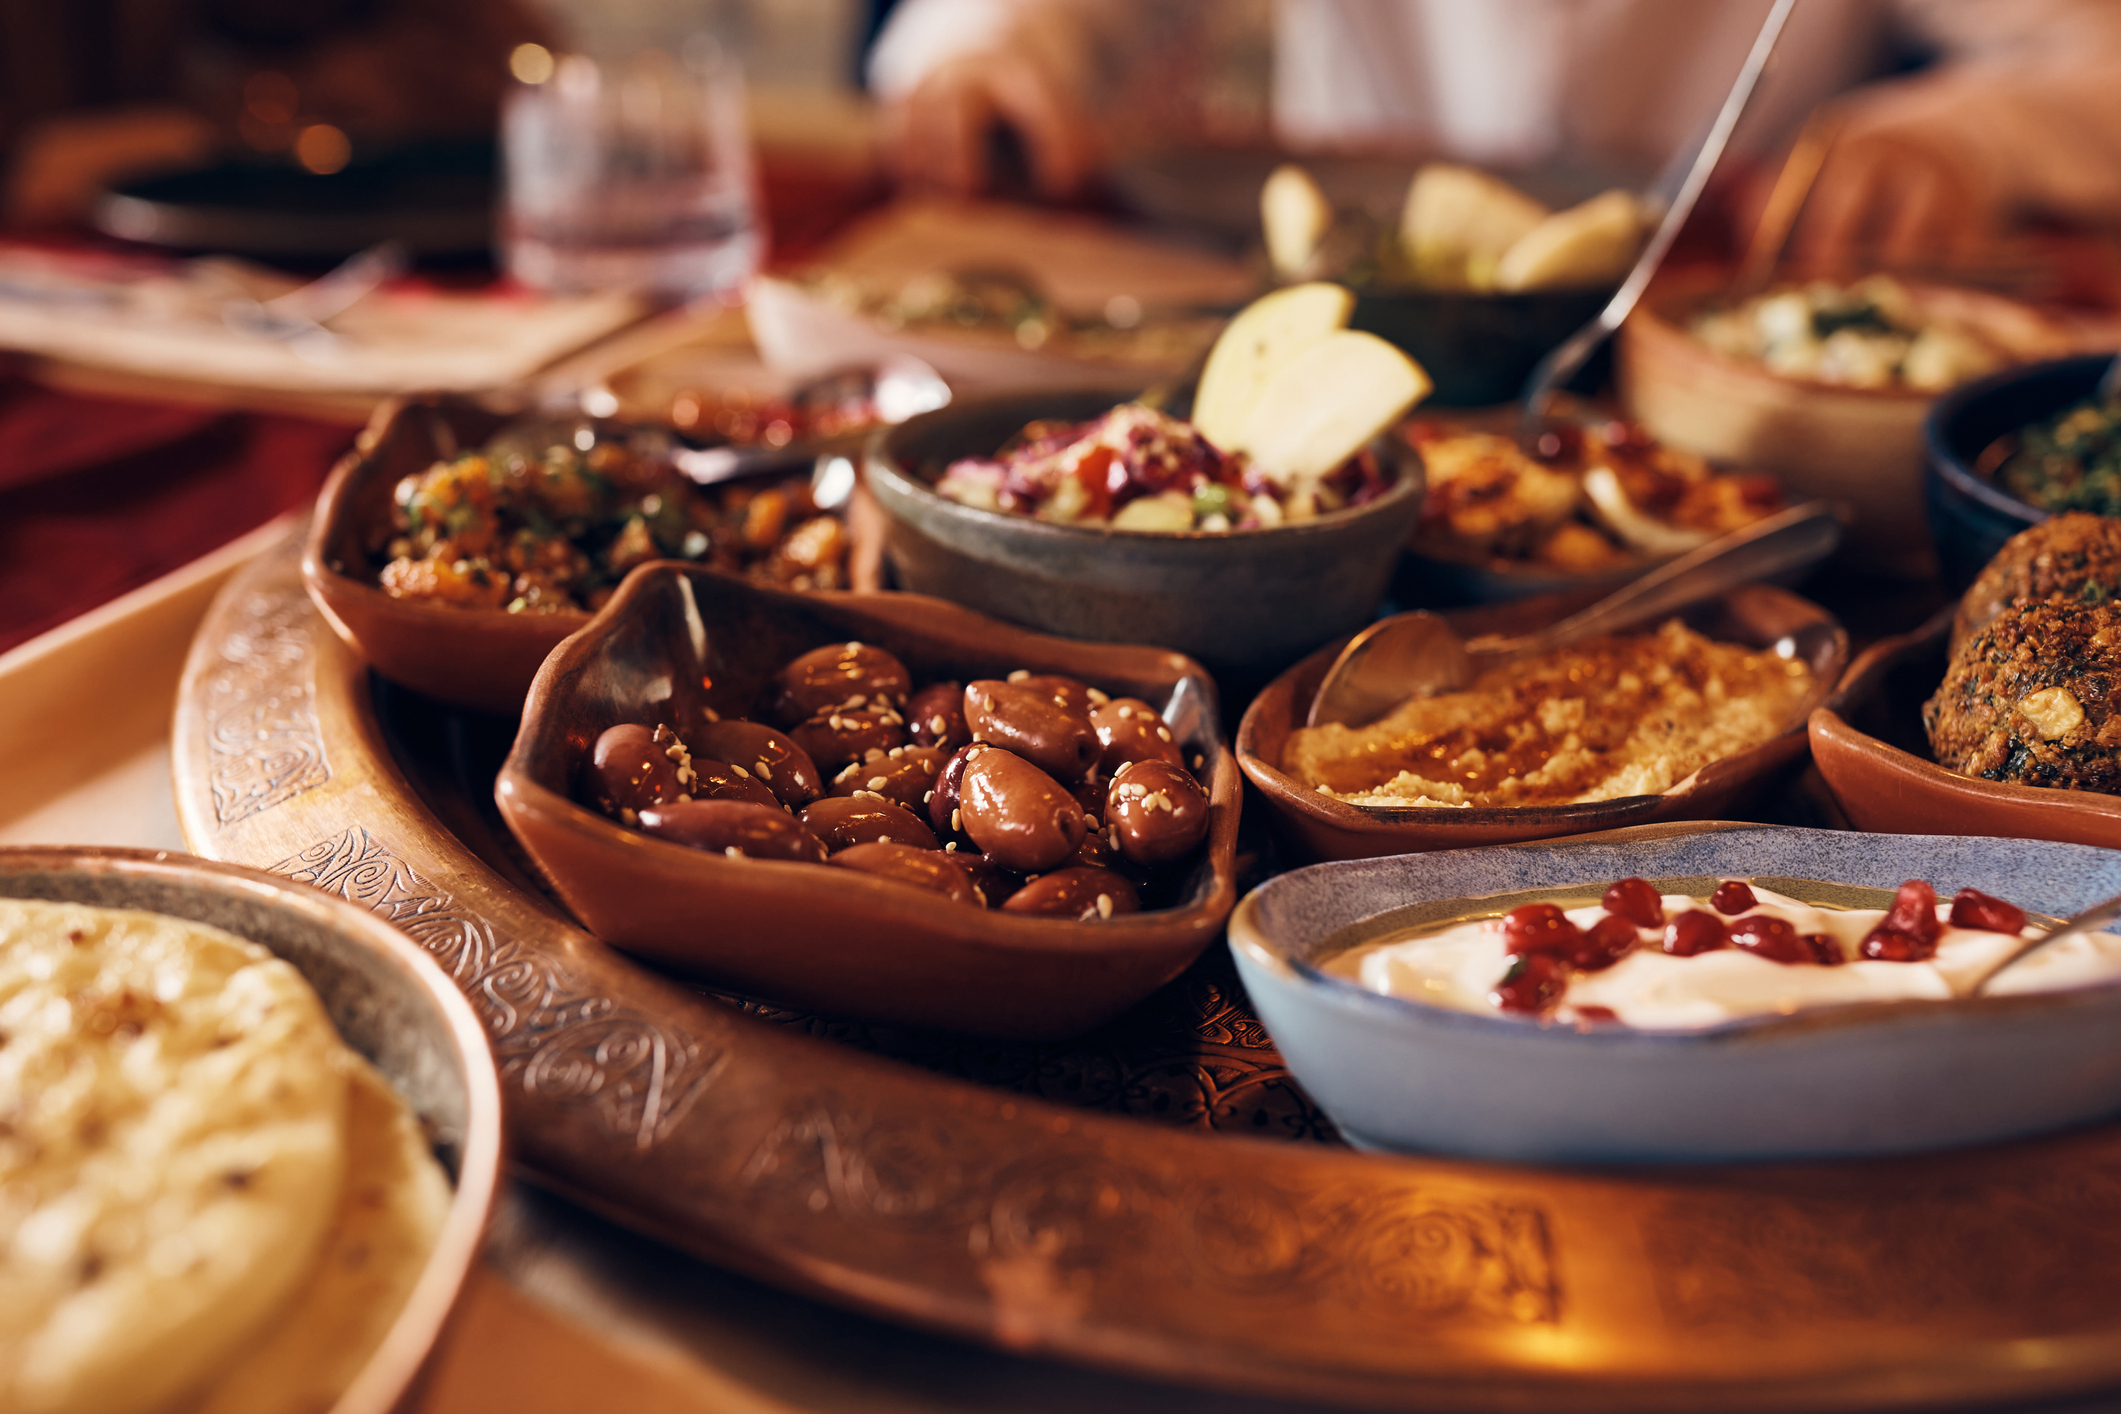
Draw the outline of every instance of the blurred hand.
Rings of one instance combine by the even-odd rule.
[[[1096,136],[1077,99],[1028,57],[1004,52],[961,56],[940,65],[887,111],[885,131],[890,160],[901,181],[913,187],[968,195],[986,189],[994,175],[987,170],[990,130],[1000,124],[1015,130],[1029,159],[1032,183],[1041,196],[1062,199],[1078,191],[1096,166]]]
[[[1851,114],[1825,157],[1798,225],[1792,254],[1800,265],[1841,272],[1880,267],[1949,264],[1969,257],[1999,232],[2008,214],[2008,195],[1955,140],[1948,125],[1921,121],[1921,116],[1859,110]]]

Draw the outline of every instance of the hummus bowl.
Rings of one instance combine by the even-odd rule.
[[[1275,679],[1246,709],[1235,741],[1239,765],[1273,811],[1280,830],[1302,854],[1313,858],[1344,859],[1525,841],[1667,821],[1712,819],[1730,812],[1802,762],[1806,752],[1805,719],[1814,706],[1829,699],[1848,662],[1847,634],[1826,611],[1783,589],[1754,584],[1696,605],[1676,616],[1711,639],[1761,650],[1781,645],[1812,671],[1811,689],[1780,734],[1703,766],[1664,792],[1577,803],[1481,807],[1356,805],[1309,788],[1283,766],[1291,734],[1302,726],[1319,685],[1343,644],[1330,644]],[[1595,590],[1445,614],[1462,635],[1522,632],[1556,620],[1598,596]]]
[[[1230,919],[1229,943],[1250,998],[1291,1069],[1351,1141],[1366,1148],[1446,1152],[1519,1162],[1593,1163],[1696,1162],[1871,1156],[2000,1141],[2121,1113],[2121,1053],[2110,1042],[2121,1017],[2121,979],[2064,990],[1900,1006],[1851,1005],[1735,1020],[1689,1030],[1638,1030],[1612,1023],[1577,1028],[1499,1012],[1487,1016],[1379,994],[1322,969],[1329,956],[1403,928],[1494,915],[1529,901],[1594,901],[1611,881],[1635,875],[1679,893],[1703,893],[1720,878],[1750,879],[1795,898],[1836,907],[1883,907],[1903,880],[1928,879],[1944,894],[1969,885],[2045,915],[2068,916],[2121,890],[2121,852],[1999,838],[1883,835],[1705,823],[1626,829],[1560,842],[1314,865],[1273,879],[1244,897]]]

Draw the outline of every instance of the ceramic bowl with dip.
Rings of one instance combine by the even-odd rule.
[[[1279,676],[1248,707],[1237,734],[1238,763],[1274,812],[1276,826],[1306,858],[1340,859],[1523,841],[1664,821],[1717,818],[1735,809],[1804,759],[1804,717],[1831,694],[1847,662],[1847,635],[1828,613],[1789,592],[1757,584],[1697,604],[1676,617],[1717,644],[1732,644],[1806,665],[1810,684],[1788,707],[1786,728],[1751,746],[1707,763],[1660,793],[1623,795],[1577,803],[1494,805],[1356,804],[1321,792],[1298,777],[1288,758],[1291,739],[1303,726],[1321,682],[1343,645],[1329,645]],[[1592,588],[1569,596],[1453,612],[1444,616],[1464,634],[1523,632],[1552,622],[1599,596]]]
[[[263,946],[300,970],[347,1044],[372,1064],[425,1128],[454,1190],[426,1263],[380,1344],[330,1406],[330,1414],[388,1414],[410,1408],[457,1308],[464,1283],[479,1253],[500,1176],[503,1152],[499,1081],[481,1020],[449,977],[407,936],[361,907],[260,871],[145,850],[24,847],[0,849],[0,897],[136,910],[215,927]]]
[[[1699,896],[1734,878],[1822,907],[1885,909],[1904,880],[1929,880],[1943,899],[1968,886],[2051,918],[2068,916],[2121,891],[2121,853],[1994,838],[1875,835],[1720,824],[1651,826],[1560,842],[1317,865],[1280,876],[1248,894],[1230,918],[1230,945],[1249,995],[1292,1070],[1352,1141],[1369,1147],[1459,1153],[1520,1163],[1712,1162],[1877,1155],[1997,1141],[2106,1117],[2121,1109],[2121,1057],[2109,1040],[2121,1017],[2121,949],[2036,966],[2039,953],[1997,980],[1994,994],[1958,1000],[1825,1006],[1780,1014],[1769,973],[1761,1010],[1655,1029],[1604,1019],[1567,1024],[1368,991],[1334,962],[1349,950],[1504,912],[1526,902],[1593,905],[1615,880],[1639,877],[1666,893]],[[1850,1000],[1864,993],[1865,971],[1912,964],[1854,961],[1841,968],[1788,968],[1841,975]],[[1890,978],[1893,995],[1946,994],[1936,980]],[[1782,964],[1722,953],[1642,962]]]

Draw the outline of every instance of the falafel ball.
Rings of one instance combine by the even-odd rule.
[[[1937,763],[1965,775],[2032,786],[2121,793],[2121,602],[2086,603],[2080,593],[2014,601],[1965,641],[1936,693],[1923,707],[1923,719]]]
[[[1952,628],[1951,651],[1955,659],[1966,640],[2017,598],[2043,599],[2056,594],[2082,598],[2090,604],[2121,597],[2121,519],[2074,511],[2055,515],[2011,537],[1964,594]]]

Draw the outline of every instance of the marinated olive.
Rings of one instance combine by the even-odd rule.
[[[1147,865],[1167,863],[1192,851],[1207,835],[1210,810],[1207,795],[1183,767],[1166,761],[1138,761],[1122,767],[1112,779],[1105,822],[1109,836],[1128,859]]]
[[[937,747],[946,753],[955,751],[971,741],[971,734],[964,717],[962,684],[953,680],[933,684],[913,694],[906,707],[907,729],[913,741],[919,745]]]
[[[1002,904],[1004,911],[1076,918],[1087,922],[1140,911],[1139,896],[1130,882],[1109,869],[1076,866],[1060,869],[1028,881]]]
[[[844,706],[859,705],[896,705],[903,702],[911,690],[911,679],[905,667],[888,652],[870,645],[850,642],[828,645],[799,656],[781,669],[775,679],[772,695],[772,711],[787,726]]]
[[[677,744],[656,741],[656,732],[647,726],[629,723],[607,728],[595,742],[587,775],[594,802],[607,813],[624,819],[626,813],[678,799],[685,789],[678,781],[683,747],[674,755],[668,748]]]
[[[897,843],[876,842],[851,845],[833,855],[829,863],[896,880],[941,893],[957,902],[981,906],[967,873],[939,852]]]
[[[1124,698],[1113,700],[1097,708],[1090,716],[1101,747],[1100,768],[1108,774],[1116,773],[1121,766],[1140,760],[1161,760],[1183,767],[1183,757],[1170,729],[1155,708],[1141,699]]]
[[[1033,764],[1003,749],[986,749],[970,757],[962,773],[959,810],[962,829],[985,854],[1004,866],[1026,871],[1051,869],[1074,854],[1088,828],[1081,807],[1053,778]]]
[[[695,756],[690,764],[695,779],[690,794],[694,799],[740,800],[782,809],[783,804],[764,782],[730,764]]]
[[[847,764],[872,759],[871,752],[880,757],[906,741],[902,717],[894,708],[871,707],[829,711],[790,728],[790,738],[807,753],[821,771],[835,775]]]
[[[966,764],[972,756],[991,748],[980,745],[968,745],[957,750],[944,763],[938,772],[935,786],[928,802],[928,818],[939,836],[960,837],[964,835],[960,809],[962,776]]]
[[[779,801],[797,810],[824,792],[824,784],[817,764],[789,736],[761,723],[739,720],[711,722],[689,734],[697,754],[738,766],[765,784]]]
[[[827,797],[812,803],[801,812],[801,821],[835,851],[859,844],[876,842],[904,844],[931,851],[939,848],[935,834],[908,810],[878,796],[867,795]]]
[[[1087,716],[1101,703],[1107,700],[1106,695],[1073,678],[1056,674],[1034,674],[1023,669],[1008,675],[1006,680],[1009,684],[1035,692],[1074,714]]]
[[[941,856],[965,872],[977,900],[984,907],[997,908],[1023,884],[1022,872],[1004,867],[985,855],[960,849],[949,849]]]
[[[830,793],[835,796],[849,796],[864,792],[880,795],[919,815],[926,815],[941,766],[948,757],[933,747],[906,746],[890,748],[882,759],[853,762],[834,777]]]
[[[974,740],[1006,748],[1060,781],[1079,780],[1097,761],[1101,748],[1088,716],[1068,709],[1032,687],[991,680],[970,683],[965,692],[965,715]]]
[[[1095,772],[1065,787],[1083,810],[1092,830],[1098,829],[1102,822],[1106,810],[1110,781],[1107,775]]]
[[[780,807],[730,800],[688,800],[647,808],[640,812],[640,826],[644,833],[682,845],[737,857],[822,863],[827,857],[826,845],[808,828]]]

